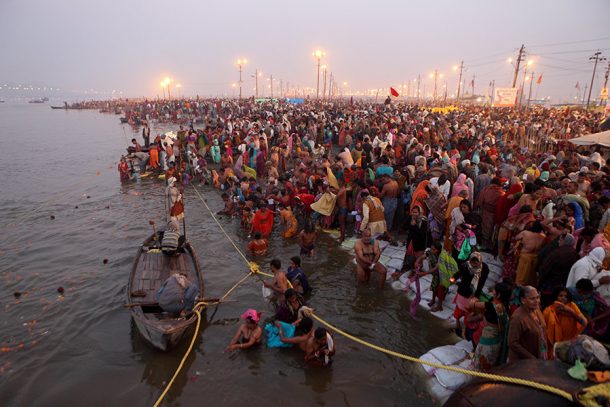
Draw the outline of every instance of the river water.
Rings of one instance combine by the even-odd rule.
[[[163,184],[152,180],[122,187],[115,166],[133,132],[130,127],[119,125],[118,116],[89,111],[53,111],[46,105],[0,103],[0,156],[2,180],[1,194],[0,285],[0,406],[150,406],[155,402],[185,352],[188,340],[170,353],[157,352],[140,338],[124,305],[128,274],[139,244],[150,232],[149,220],[163,223]],[[186,406],[207,404],[265,406],[278,401],[293,405],[352,406],[435,405],[435,401],[426,393],[420,367],[367,348],[336,335],[337,354],[332,368],[323,369],[306,366],[299,351],[260,348],[249,352],[222,353],[239,323],[238,318],[248,306],[264,311],[263,319],[273,313],[261,296],[261,282],[253,277],[231,295],[233,301],[220,306],[210,322],[209,310],[193,351],[163,405]],[[321,234],[316,260],[304,260],[303,267],[316,291],[309,302],[324,319],[361,338],[410,355],[421,355],[431,348],[448,343],[450,334],[440,321],[421,311],[418,320],[410,319],[406,296],[388,287],[383,291],[355,285],[351,255],[338,247],[334,236]],[[205,270],[205,297],[219,297],[248,270],[192,190],[186,190],[187,231]],[[269,255],[260,264],[267,271],[270,258],[279,257],[284,263],[299,250],[294,242],[284,242],[275,231]],[[222,224],[240,246],[247,242],[237,220],[221,219]],[[213,211],[223,206],[217,191],[201,189]]]

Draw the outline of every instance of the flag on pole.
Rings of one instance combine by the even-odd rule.
[[[540,75],[537,80],[537,83],[538,85],[541,84],[542,80],[543,74],[540,74]]]
[[[399,93],[392,87],[390,87],[390,92],[392,96],[397,97],[399,96]]]
[[[581,90],[578,80],[575,86],[575,88],[579,91]]]

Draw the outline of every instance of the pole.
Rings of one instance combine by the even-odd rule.
[[[520,49],[516,64],[512,83],[512,87],[513,89],[516,85],[518,75],[520,64],[523,58],[524,50],[524,45],[523,43]]]
[[[258,69],[256,69],[255,72],[255,93],[257,100],[258,98]]]
[[[239,99],[243,98],[242,97],[242,66],[240,62],[239,67]]]
[[[170,88],[170,84],[168,82],[167,88],[168,96],[168,100],[171,100]]]
[[[490,105],[493,105],[494,98],[495,86],[495,80],[492,80],[492,87],[490,99]]]
[[[585,84],[584,92],[583,92],[581,104],[584,105],[585,101],[585,96],[587,92],[587,88],[588,86],[589,85]]]
[[[526,64],[524,71],[524,73],[521,87],[521,91],[519,101],[519,107],[521,107],[523,103],[524,90],[525,80],[527,76],[527,66]]]
[[[594,67],[591,82],[589,89],[589,92],[587,100],[586,109],[588,110],[590,102],[591,95],[594,81],[596,69],[598,61],[603,61],[607,59],[604,57],[602,57],[600,59],[601,51],[598,51],[594,53],[595,54],[588,59],[590,60],[595,60]]]
[[[283,90],[283,80],[280,80],[280,98],[283,98],[284,93]]]
[[[437,81],[438,73],[437,69],[435,69],[434,74],[434,81],[433,96],[433,100],[435,101],[437,97]]]
[[[319,98],[319,93],[320,75],[320,63],[321,59],[319,56],[317,59],[317,81],[316,94],[316,98],[320,99]]]
[[[608,68],[606,68],[606,73],[604,76],[604,85],[603,89],[607,89],[608,87],[608,75],[610,75],[610,62],[608,62]],[[608,96],[606,93],[605,105],[607,106],[608,104]]]
[[[326,95],[327,81],[327,69],[324,69],[323,78],[323,99],[326,99]]]
[[[530,101],[532,98],[532,86],[534,82],[534,71],[532,71],[532,73],[530,76],[530,91],[528,95],[527,96],[527,106],[529,109],[530,105]]]
[[[165,101],[165,88],[163,85],[162,89],[163,93],[163,98]]]
[[[419,104],[420,98],[420,89],[421,75],[418,74],[417,81],[417,101]]]
[[[475,79],[476,75],[474,73],[473,75],[471,84],[472,92],[472,97],[474,97],[475,93]]]
[[[460,64],[460,69],[459,76],[457,94],[456,101],[456,105],[459,106],[460,93],[461,89],[462,76],[463,72],[464,63],[462,60]]]

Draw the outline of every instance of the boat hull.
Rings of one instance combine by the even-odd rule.
[[[141,336],[155,348],[164,351],[169,351],[178,344],[196,323],[197,316],[193,313],[183,317],[175,317],[164,312],[157,304],[157,293],[161,285],[172,274],[177,272],[184,273],[191,282],[196,283],[199,287],[199,297],[203,297],[203,277],[197,256],[189,242],[185,243],[183,252],[176,256],[168,256],[155,250],[149,253],[149,248],[156,248],[161,238],[153,235],[140,247],[133,264],[127,288],[127,302],[130,306],[132,317]]]

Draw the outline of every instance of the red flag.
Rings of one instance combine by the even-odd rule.
[[[390,87],[390,92],[392,96],[397,97],[399,96],[399,93],[392,87]]]
[[[540,75],[537,80],[537,83],[538,85],[541,84],[542,80],[543,74],[540,74]]]
[[[578,81],[575,86],[575,87],[579,92],[580,90],[580,86]]]

